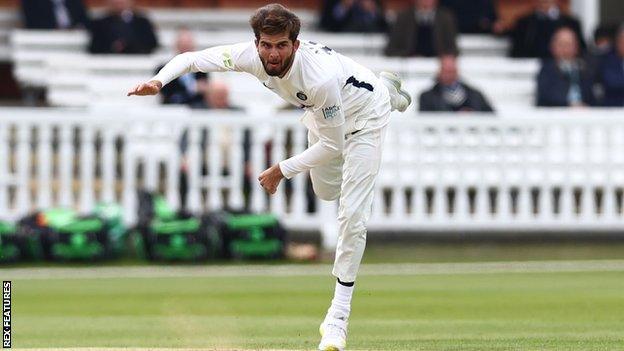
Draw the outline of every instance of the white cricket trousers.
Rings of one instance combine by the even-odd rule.
[[[339,196],[339,211],[338,215],[339,233],[334,264],[332,274],[343,282],[353,282],[356,278],[366,244],[366,224],[370,216],[373,200],[375,181],[380,167],[383,143],[387,126],[374,129],[364,129],[352,135],[348,135],[345,140],[345,148],[342,156],[338,157],[323,165],[310,170],[310,176],[315,194],[322,200],[336,200]],[[318,137],[312,132],[308,132],[308,141],[311,146],[318,141]]]

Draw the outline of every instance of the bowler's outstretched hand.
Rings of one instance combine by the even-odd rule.
[[[148,81],[150,82],[142,83],[137,85],[127,93],[127,96],[135,95],[139,96],[156,95],[160,91],[162,87],[162,82],[155,80]]]

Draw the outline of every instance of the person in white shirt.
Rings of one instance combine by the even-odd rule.
[[[155,95],[168,82],[187,72],[204,72],[227,71],[247,72],[257,77],[263,85],[287,101],[306,110],[301,120],[308,129],[309,147],[301,153],[274,165],[260,174],[259,182],[268,193],[274,194],[281,180],[309,170],[315,193],[321,199],[334,200],[339,198],[339,235],[332,274],[337,277],[334,299],[320,328],[322,338],[318,350],[345,350],[347,327],[354,284],[365,246],[366,236],[365,225],[371,212],[374,183],[379,170],[385,131],[392,110],[405,111],[411,102],[410,94],[401,89],[401,80],[392,73],[382,72],[379,77],[365,67],[321,44],[298,39],[300,20],[295,14],[279,4],[270,4],[257,10],[249,21],[256,37],[255,41],[215,47],[196,52],[186,53],[176,56],[150,81],[136,85],[127,95]]]

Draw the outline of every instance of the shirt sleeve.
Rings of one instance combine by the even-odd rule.
[[[279,163],[280,170],[284,176],[288,179],[299,173],[321,165],[342,154],[344,148],[345,126],[345,119],[343,111],[339,85],[337,81],[332,80],[321,86],[317,91],[315,95],[314,101],[317,102],[313,111],[315,125],[318,132],[319,140],[303,152]]]
[[[218,46],[199,51],[180,54],[176,56],[159,71],[157,75],[151,79],[160,81],[164,86],[178,77],[189,72],[223,72],[228,71],[247,72],[256,75],[258,67],[260,63],[256,49],[252,42],[229,45]]]

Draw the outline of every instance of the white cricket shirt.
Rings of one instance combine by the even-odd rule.
[[[387,124],[391,107],[387,89],[375,74],[367,68],[321,44],[300,39],[300,46],[296,52],[292,66],[283,78],[270,76],[265,72],[254,41],[214,47],[200,51],[181,54],[172,59],[153,79],[159,81],[164,85],[186,72],[216,72],[231,71],[244,72],[254,75],[266,87],[287,101],[305,110],[302,121],[310,131],[319,137],[319,141],[300,154],[280,162],[280,169],[287,179],[300,172],[313,168],[341,155],[344,148],[345,136],[365,128],[379,128]]]

